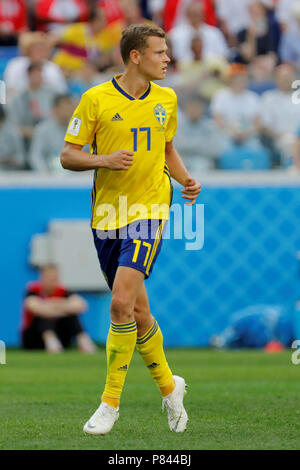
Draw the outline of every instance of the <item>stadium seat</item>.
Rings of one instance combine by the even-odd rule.
[[[270,169],[271,165],[270,158],[268,151],[260,147],[256,148],[252,148],[247,146],[242,146],[234,145],[222,153],[219,160],[219,168],[226,170],[266,170]]]

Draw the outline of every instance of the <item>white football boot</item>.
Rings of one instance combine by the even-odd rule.
[[[83,431],[86,433],[96,435],[103,435],[108,433],[112,428],[114,424],[119,418],[119,408],[114,408],[103,402],[102,402],[99,407],[83,427]]]
[[[182,432],[186,429],[186,425],[188,420],[188,416],[185,409],[183,405],[183,401],[186,387],[185,380],[181,377],[177,376],[173,376],[175,383],[175,388],[172,393],[165,397],[163,396],[162,409],[166,408],[168,413],[168,420],[169,426],[171,431],[178,432]]]

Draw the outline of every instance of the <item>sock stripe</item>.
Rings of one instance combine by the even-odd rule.
[[[123,327],[132,326],[130,325],[135,325],[136,323],[135,319],[134,321],[133,321],[129,323],[117,323],[111,322],[111,325],[122,328]]]
[[[124,333],[135,332],[137,329],[136,323],[135,321],[130,323],[124,324],[118,324],[111,322],[111,328],[112,332],[119,333]]]
[[[120,329],[122,330],[111,328],[111,331],[117,333],[124,333],[124,334],[126,333],[133,332],[137,331],[137,327],[133,327],[129,329]]]
[[[112,333],[116,333],[123,334],[132,333],[137,331],[137,328],[136,327],[131,329],[125,330],[121,330],[111,329]]]
[[[155,327],[155,323],[157,323],[155,319],[152,325],[148,331],[142,336],[138,337],[138,341],[140,341],[144,339],[152,332]]]
[[[153,325],[145,335],[141,337],[137,338],[137,344],[142,344],[149,340],[157,331],[158,329],[158,324],[156,320],[155,320]]]
[[[137,327],[135,321],[134,324],[130,326],[126,326],[119,328],[114,326],[112,322],[111,327],[112,334],[113,333],[123,334],[130,333],[134,333],[137,331]]]

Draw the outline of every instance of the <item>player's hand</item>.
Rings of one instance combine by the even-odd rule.
[[[133,158],[134,152],[133,152],[129,150],[119,150],[111,154],[103,156],[105,164],[105,167],[112,170],[128,170],[133,163]]]
[[[185,184],[184,189],[180,191],[183,193],[182,197],[189,200],[191,202],[187,202],[184,204],[189,205],[194,205],[195,202],[198,196],[201,191],[201,184],[197,182],[194,178],[189,177],[186,181]]]

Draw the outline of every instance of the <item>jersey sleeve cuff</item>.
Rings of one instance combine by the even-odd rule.
[[[82,140],[77,138],[69,137],[69,135],[66,135],[64,139],[67,142],[80,145],[86,145],[91,143],[86,141],[87,140]]]

